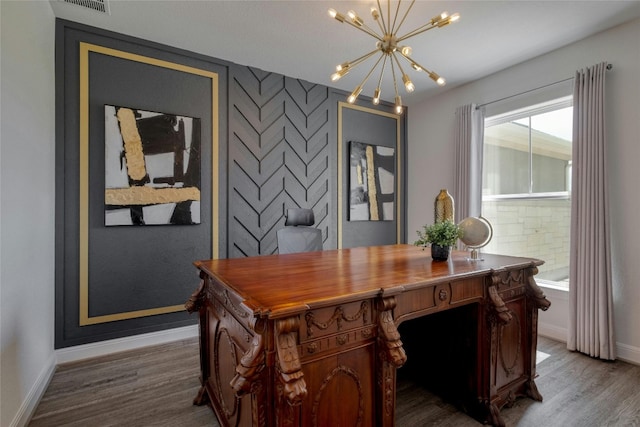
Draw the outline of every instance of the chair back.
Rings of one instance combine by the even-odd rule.
[[[281,254],[301,252],[318,251],[323,249],[321,230],[311,226],[315,223],[313,211],[311,209],[297,208],[291,208],[287,210],[285,222],[285,227],[277,231],[278,251]]]

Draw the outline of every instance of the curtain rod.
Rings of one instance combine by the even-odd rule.
[[[475,109],[478,109],[488,105],[508,99],[522,95],[548,87],[558,84],[566,82],[574,79],[574,77],[570,77],[562,80],[551,83],[538,87],[519,93],[488,102],[486,103],[477,105]],[[607,64],[606,69],[610,71],[613,67],[613,64]]]

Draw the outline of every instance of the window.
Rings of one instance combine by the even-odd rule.
[[[536,278],[545,284],[568,288],[570,231],[570,210],[572,135],[572,97],[568,97],[491,117],[485,119],[482,214],[492,223],[494,231],[493,239],[485,249],[488,252],[501,253],[538,258],[545,261]]]

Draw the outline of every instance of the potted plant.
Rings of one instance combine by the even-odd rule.
[[[434,260],[447,260],[451,248],[462,235],[462,231],[458,225],[446,219],[445,221],[437,222],[431,225],[427,225],[423,226],[423,230],[418,230],[417,232],[419,239],[414,242],[415,245],[425,247],[427,244],[431,244],[431,255]]]

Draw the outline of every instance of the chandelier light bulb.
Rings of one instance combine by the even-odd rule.
[[[415,88],[414,84],[412,82],[407,74],[403,74],[402,79],[405,86],[406,91],[409,93],[413,92]]]
[[[436,25],[449,17],[448,12],[444,11],[442,13],[432,18],[430,22],[431,22],[431,25]]]
[[[344,16],[337,12],[335,9],[331,8],[328,11],[329,16],[337,20],[342,23],[343,21],[344,23]]]
[[[372,102],[374,105],[378,105],[380,101],[380,95],[381,91],[379,87],[375,89],[374,96],[372,100]]]
[[[354,103],[361,92],[362,90],[362,86],[357,86],[348,98],[347,101],[349,104],[353,104]]]
[[[377,21],[380,17],[380,15],[377,9],[373,7],[371,9],[371,14],[373,18],[373,19]]]
[[[363,25],[364,22],[363,21],[353,10],[349,10],[347,13],[347,14],[353,23],[354,24],[359,27]]]
[[[446,80],[434,72],[429,72],[429,77],[434,81],[440,86],[444,86],[446,84]]]
[[[331,75],[331,81],[334,82],[338,80],[349,72],[349,68],[348,67],[346,68],[342,68],[335,73]]]
[[[435,23],[439,28],[447,25],[451,23],[456,22],[460,19],[460,17],[459,13],[454,13],[453,15],[449,16],[443,16],[440,20]],[[444,12],[443,15],[445,14]]]
[[[401,98],[399,95],[395,97],[395,111],[398,115],[402,114],[403,110],[402,101],[401,102]]]
[[[400,49],[401,53],[405,56],[411,56],[412,52],[412,48],[409,46],[401,46]]]

